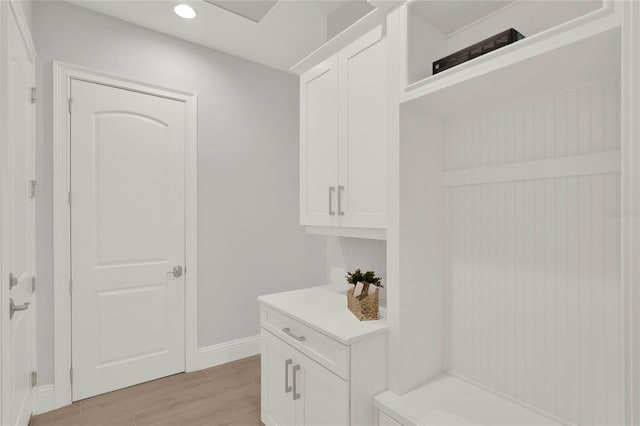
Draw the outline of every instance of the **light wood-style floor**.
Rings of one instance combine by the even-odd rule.
[[[262,425],[260,418],[260,355],[251,357],[208,369],[190,373],[183,373],[79,401],[69,406],[33,417],[30,426],[145,426],[150,425],[177,426],[247,426]]]

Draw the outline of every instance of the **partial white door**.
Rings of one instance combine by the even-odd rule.
[[[338,89],[337,62],[335,58],[331,58],[311,70],[301,77],[300,93],[301,101],[301,114],[300,118],[301,134],[300,181],[301,225],[328,226],[337,225],[338,209],[337,203],[338,179]]]
[[[9,312],[9,368],[8,375],[10,424],[20,426],[27,425],[33,410],[33,394],[31,376],[34,369],[35,329],[35,311],[32,281],[35,269],[34,230],[34,200],[31,186],[34,181],[34,157],[33,106],[31,100],[31,89],[34,84],[34,65],[29,49],[17,20],[15,6],[6,3],[2,6],[7,14],[7,81],[8,107],[6,149],[3,153],[1,163],[4,178],[2,203],[3,207],[3,252],[6,268],[2,271],[8,275],[2,278],[2,285],[9,286],[9,309],[2,312]]]
[[[350,425],[350,416],[349,412],[350,406],[349,383],[309,358],[301,354],[294,359],[293,372],[293,397],[295,402],[296,426],[315,426]]]
[[[340,209],[341,227],[386,228],[387,181],[388,97],[386,38],[383,37],[382,28],[378,27],[339,52],[340,100],[340,108],[342,119],[340,126],[340,160],[338,202]]]
[[[185,172],[184,164],[185,138],[185,106],[183,102],[83,81],[71,80],[71,195],[72,330],[73,401],[180,372],[185,370],[185,299],[184,276],[185,252]]]
[[[295,405],[293,399],[293,363],[295,355],[299,353],[263,328],[261,334],[261,366],[262,370],[261,393],[261,413],[262,421],[268,426],[291,426],[295,424]]]

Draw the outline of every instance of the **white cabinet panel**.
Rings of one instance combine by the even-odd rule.
[[[268,425],[295,425],[295,407],[292,397],[292,377],[293,355],[296,351],[263,329],[262,334],[261,364],[262,378],[261,383],[262,391],[261,406],[263,422]]]
[[[300,370],[295,372],[296,392],[296,425],[313,426],[336,425],[349,425],[349,382],[340,378],[305,356],[299,358],[299,364],[294,364],[300,366]]]
[[[387,128],[387,85],[386,39],[382,37],[382,28],[377,28],[343,50],[339,55],[340,101],[341,113],[344,118],[341,122],[340,165],[340,185],[338,192],[342,226],[353,227],[382,228],[386,227],[386,208],[387,176],[386,172]]]
[[[300,86],[301,100],[301,213],[301,223],[305,225],[328,226],[335,225],[336,212],[335,197],[338,180],[338,85],[336,59],[331,59],[314,68],[302,77]]]

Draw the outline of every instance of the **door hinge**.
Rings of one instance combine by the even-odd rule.
[[[30,183],[30,198],[33,199],[37,196],[36,195],[37,184],[36,180],[31,180]]]
[[[32,387],[36,387],[37,385],[37,371],[32,371],[31,374],[31,385]]]
[[[35,293],[36,289],[36,278],[34,275],[31,279],[31,292],[34,293]]]
[[[68,193],[68,202],[71,207],[72,198],[72,194],[70,190]]]
[[[71,296],[72,292],[72,281],[70,278],[69,283],[69,293]]]
[[[73,369],[71,366],[70,371],[70,382],[73,383]]]
[[[68,108],[70,114],[72,111],[72,98],[68,98]]]
[[[31,103],[34,104],[36,103],[37,99],[37,88],[35,87],[31,87]]]
[[[9,276],[9,290],[10,290],[18,285],[18,281],[17,277],[15,277],[13,273],[10,273]]]

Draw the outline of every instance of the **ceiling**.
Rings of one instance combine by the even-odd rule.
[[[255,22],[260,22],[261,20],[279,0],[245,0],[241,1],[233,0],[203,0],[205,1],[252,20]]]
[[[436,0],[417,0],[412,5],[412,9],[414,13],[428,21],[439,30],[445,34],[449,34],[458,29],[477,20],[482,17],[491,13],[513,2],[513,0],[487,0],[483,1],[473,0],[456,0],[452,1]]]
[[[200,0],[190,0],[180,1],[193,7],[199,15],[194,19],[188,20],[180,18],[172,11],[178,1],[154,0],[114,1],[110,0],[68,0],[73,4],[179,38],[285,71],[320,46],[326,41],[326,17],[350,0],[279,0],[258,23],[229,11]]]

